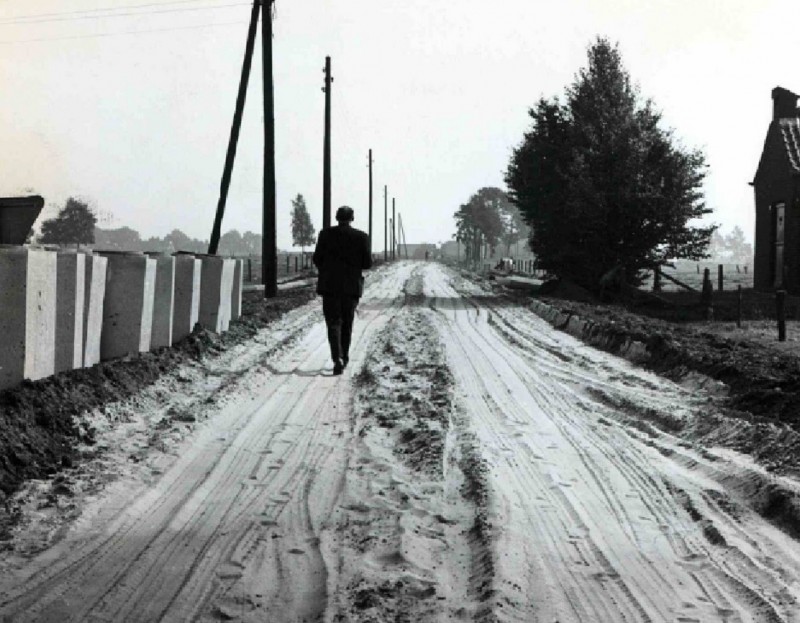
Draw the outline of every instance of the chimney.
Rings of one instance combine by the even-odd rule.
[[[783,118],[791,118],[798,117],[797,101],[800,97],[794,93],[781,87],[777,87],[772,90],[773,108],[773,120],[777,120]]]

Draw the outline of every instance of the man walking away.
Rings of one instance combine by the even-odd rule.
[[[372,264],[368,234],[351,226],[354,216],[353,208],[342,206],[336,212],[337,226],[321,230],[313,256],[313,262],[319,271],[317,289],[317,293],[323,296],[323,312],[326,323],[331,355],[334,364],[333,375],[340,375],[349,362],[349,350],[355,311],[363,291],[362,269],[369,269]]]

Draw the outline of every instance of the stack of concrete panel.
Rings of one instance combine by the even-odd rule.
[[[173,341],[177,342],[189,335],[198,321],[200,301],[202,261],[193,255],[179,254],[175,256],[175,278],[172,335]]]
[[[104,301],[108,258],[97,255],[87,255],[85,261],[85,279],[83,325],[83,367],[90,367],[100,362],[101,341]]]
[[[55,361],[54,368],[56,373],[82,367],[83,363],[83,344],[85,289],[85,271],[86,257],[83,253],[60,251],[57,255],[57,281],[55,347]]]
[[[14,246],[0,247],[0,390],[16,385],[24,378],[36,380],[53,374],[55,362],[56,291],[57,267],[57,254],[51,251]]]
[[[217,333],[226,331],[229,325],[231,314],[232,293],[235,261],[216,256],[202,255],[201,286],[199,317],[199,324]]]
[[[108,259],[104,300],[101,342],[101,359],[106,360],[150,350],[156,275],[156,260],[139,253],[111,252],[105,251],[100,253]]]
[[[243,260],[239,259],[240,260],[235,260],[233,281],[232,286],[231,311],[230,320],[236,320],[241,316],[242,300],[243,270]]]
[[[173,341],[173,322],[175,275],[175,259],[171,255],[152,253],[149,256],[156,261],[156,271],[152,327],[150,349],[172,346]]]

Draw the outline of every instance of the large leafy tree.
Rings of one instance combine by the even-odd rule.
[[[296,198],[292,200],[292,209],[291,222],[293,242],[293,246],[300,246],[304,254],[305,248],[314,244],[315,240],[315,230],[303,196],[299,193]]]
[[[661,118],[650,100],[642,100],[626,71],[617,46],[600,37],[588,49],[588,65],[579,71],[573,84],[567,88],[563,105],[558,99],[541,99],[530,112],[532,126],[512,155],[505,177],[511,197],[532,229],[530,244],[542,267],[590,288],[597,288],[601,276],[613,268],[622,268],[629,283],[639,284],[641,271],[653,268],[675,258],[701,259],[715,226],[692,226],[689,222],[710,212],[702,200],[702,185],[707,170],[702,152],[685,150],[675,141],[671,132],[660,127]]]
[[[93,211],[86,202],[70,197],[55,218],[49,219],[42,223],[39,241],[44,244],[56,244],[60,245],[77,244],[92,244],[95,240],[95,227],[97,219]]]

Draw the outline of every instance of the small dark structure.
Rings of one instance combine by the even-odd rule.
[[[44,205],[44,199],[40,196],[31,196],[27,197],[0,198],[0,244],[22,245],[39,215]]]
[[[773,107],[773,118],[768,130],[762,153],[754,180],[756,221],[755,246],[754,286],[757,290],[770,290],[776,288],[784,288],[793,293],[800,293],[800,113],[796,104],[800,96],[784,88],[777,87],[772,91]]]

